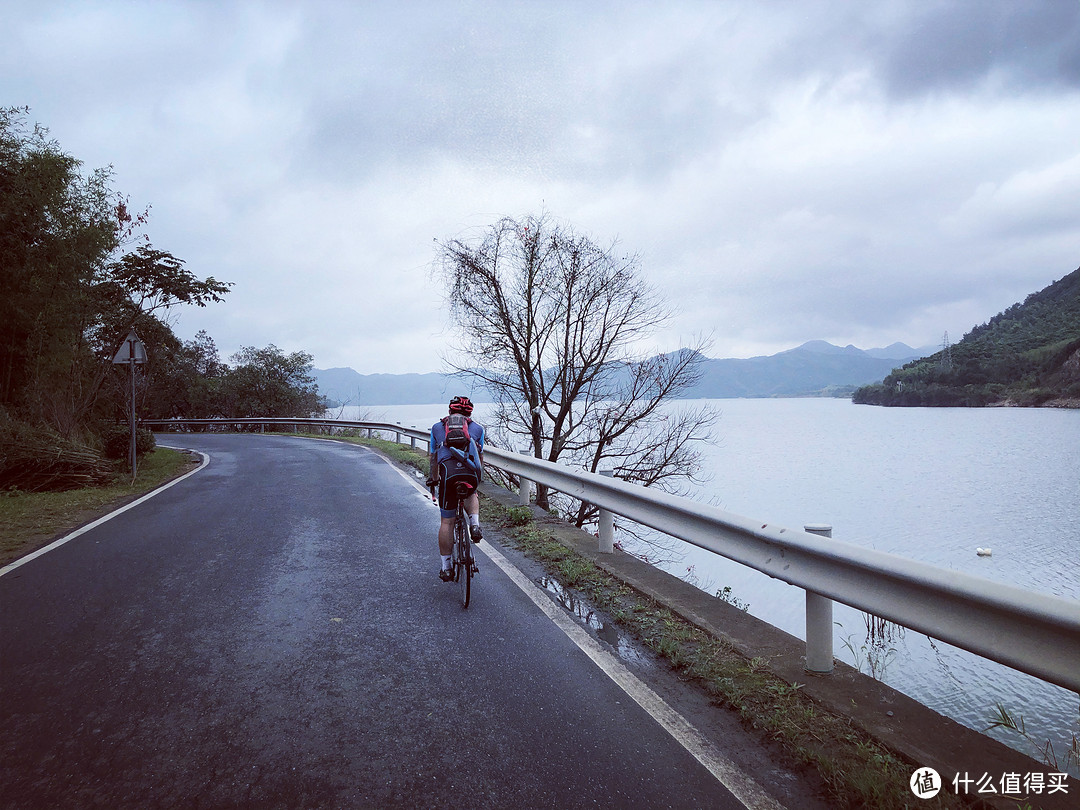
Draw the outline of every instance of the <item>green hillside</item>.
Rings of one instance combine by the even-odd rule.
[[[1053,405],[1080,407],[1080,268],[973,329],[958,343],[933,355],[907,364],[889,374],[883,382],[858,389],[853,398],[856,403],[901,406],[980,406],[1006,404],[1030,406]]]

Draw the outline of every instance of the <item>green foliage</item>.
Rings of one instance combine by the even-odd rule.
[[[132,380],[131,369],[112,365],[111,359],[124,337],[134,329],[150,348],[148,362],[135,370],[136,411],[144,415],[161,409],[172,415],[190,411],[192,400],[203,405],[201,372],[185,374],[185,365],[192,358],[157,314],[181,303],[201,306],[222,300],[230,285],[211,278],[202,281],[184,268],[182,260],[151,246],[146,236],[135,250],[126,251],[148,218],[146,213],[131,215],[126,199],[111,189],[111,169],[99,169],[83,174],[81,162],[63,151],[42,126],[28,126],[29,108],[1,108],[0,117],[0,408],[4,408],[9,442],[3,461],[7,485],[30,489],[96,481],[107,465],[91,448],[102,445],[111,450],[110,425],[130,419]],[[142,437],[142,453],[153,445]]]
[[[313,357],[305,352],[284,353],[273,345],[260,349],[246,347],[232,357],[233,367],[221,362],[213,338],[201,330],[194,340],[181,343],[167,329],[156,336],[160,350],[150,353],[150,360],[145,367],[146,394],[140,399],[139,414],[147,418],[190,417],[307,417],[325,410],[325,399],[319,395],[313,375]]]
[[[507,518],[510,525],[515,526],[523,526],[533,522],[533,515],[531,509],[525,505],[507,508]]]
[[[301,351],[286,355],[272,345],[265,349],[245,348],[233,357],[233,369],[221,362],[212,339],[203,331],[193,341],[181,342],[159,314],[179,304],[202,306],[222,301],[230,286],[211,277],[202,280],[185,268],[182,260],[151,245],[145,235],[133,250],[126,250],[148,217],[129,213],[127,200],[110,188],[111,170],[101,169],[82,175],[80,161],[63,151],[42,126],[28,127],[26,108],[0,108],[0,339],[0,409],[4,410],[6,443],[0,465],[5,485],[28,489],[97,480],[109,466],[91,448],[103,445],[108,458],[127,458],[128,432],[112,426],[130,420],[133,381],[130,367],[113,365],[110,361],[126,334],[135,330],[148,349],[148,360],[134,372],[135,411],[140,417],[308,416],[326,407],[312,377],[312,356]],[[136,450],[141,455],[153,448],[152,434],[141,432]]]
[[[106,283],[120,290],[124,296],[129,297],[138,311],[147,313],[178,304],[186,304],[205,307],[207,303],[222,301],[231,284],[216,281],[212,276],[202,281],[183,267],[184,262],[166,252],[155,249],[148,245],[143,245],[110,265]]]
[[[157,373],[159,383],[171,372],[168,360],[179,343],[168,327],[153,314],[179,304],[203,305],[221,300],[229,285],[211,278],[201,281],[183,268],[183,261],[145,242],[132,251],[123,253],[147,218],[146,213],[132,217],[125,199],[110,188],[111,170],[99,169],[83,176],[80,161],[62,151],[41,126],[27,127],[27,108],[0,108],[0,301],[0,403],[21,421],[45,424],[63,437],[91,442],[96,426],[126,418],[130,405],[130,380],[109,361],[125,335],[133,329],[159,351],[138,375],[143,406],[152,389],[151,378]]]
[[[131,433],[130,427],[126,425],[114,425],[106,431],[103,437],[104,446],[102,452],[106,458],[114,460],[125,460],[129,457]],[[141,458],[154,451],[156,447],[156,440],[153,433],[146,428],[136,427],[136,458]]]
[[[1076,398],[1080,392],[1080,273],[1079,269],[971,330],[945,357],[945,351],[907,364],[888,375],[882,383],[863,387],[854,392],[853,401],[860,404],[975,407],[1003,403],[1036,406],[1058,398]]]
[[[214,340],[204,331],[198,332],[194,340],[181,342],[167,329],[152,337],[144,337],[149,349],[149,360],[145,367],[146,396],[139,402],[139,415],[146,418],[170,418],[174,417],[205,418],[224,415],[221,399],[222,380],[230,369],[220,361]]]
[[[305,352],[296,352],[286,355],[273,344],[264,349],[245,347],[231,358],[236,365],[223,378],[221,388],[221,401],[225,416],[305,417],[326,410],[326,401],[319,394],[313,375],[313,356]]]
[[[41,126],[29,131],[26,122],[27,109],[0,109],[0,286],[0,402],[17,412],[31,413],[45,418],[64,435],[73,434],[87,410],[87,390],[93,387],[93,376],[86,373],[96,360],[85,336],[98,311],[94,284],[110,254],[118,247],[120,231],[107,170],[98,170],[84,177],[79,174],[80,162],[60,149]]]

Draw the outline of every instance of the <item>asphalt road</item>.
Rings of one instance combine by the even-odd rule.
[[[189,435],[161,440],[203,451],[211,457],[208,467],[104,524],[0,577],[0,807],[455,807],[742,807],[720,782],[590,660],[502,570],[482,559],[470,609],[460,609],[457,587],[437,579],[437,509],[390,465],[367,449],[332,442],[265,436]]]

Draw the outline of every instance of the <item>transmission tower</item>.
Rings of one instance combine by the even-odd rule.
[[[952,367],[951,344],[947,330],[943,337],[941,357],[939,363],[939,370],[946,372],[951,371]]]

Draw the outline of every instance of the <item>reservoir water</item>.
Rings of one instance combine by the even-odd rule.
[[[1003,408],[984,409],[882,408],[856,405],[841,399],[711,400],[720,417],[714,429],[714,443],[705,447],[704,481],[693,496],[736,514],[795,529],[810,523],[830,523],[835,538],[1031,590],[1080,601],[1080,410]],[[1080,696],[911,631],[891,633],[871,644],[861,612],[835,605],[835,656],[868,672],[934,709],[980,732],[991,724],[998,703],[1023,720],[1031,743],[1014,732],[992,730],[987,733],[1042,760],[1042,748],[1049,741],[1063,769],[1070,744],[1080,733]],[[680,542],[662,566],[713,593],[726,588],[752,614],[800,638],[804,636],[804,594],[799,589]],[[354,408],[341,418],[364,418],[427,427],[445,412],[445,405]],[[485,407],[478,404],[475,416],[483,422]],[[978,556],[977,548],[991,549],[991,556]]]

